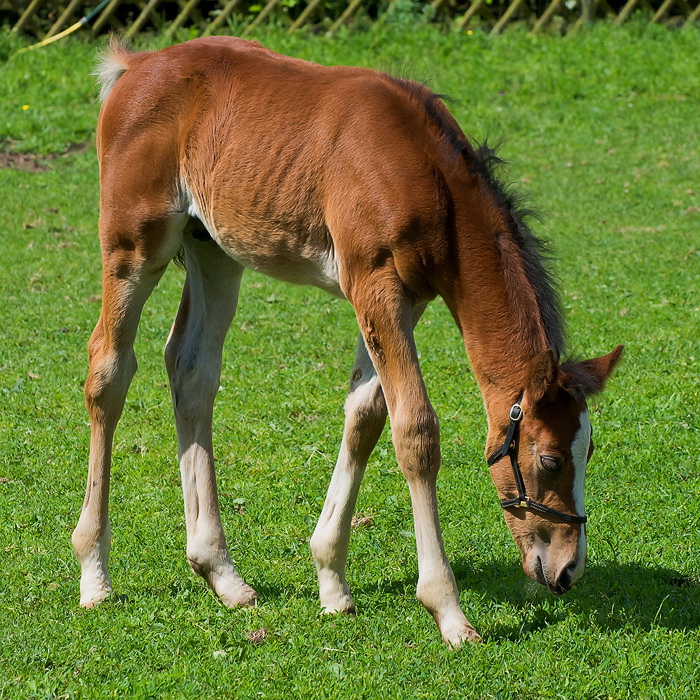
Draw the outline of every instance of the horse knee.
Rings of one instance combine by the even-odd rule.
[[[434,478],[437,474],[440,464],[439,420],[432,407],[427,406],[420,409],[411,411],[409,415],[400,415],[394,418],[392,425],[392,436],[399,463],[405,476],[409,479],[416,477],[425,477]]]
[[[137,369],[137,363],[135,355],[132,349],[121,353],[115,349],[105,351],[102,338],[93,336],[89,345],[90,362],[88,376],[84,389],[85,402],[88,411],[93,419],[98,419],[120,413],[129,386]]]

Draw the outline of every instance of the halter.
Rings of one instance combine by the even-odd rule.
[[[518,493],[518,497],[511,499],[500,499],[501,506],[505,509],[512,507],[529,508],[540,513],[546,514],[567,522],[582,524],[587,522],[587,516],[573,515],[556,510],[538,502],[534,501],[527,496],[524,482],[517,458],[517,450],[518,428],[523,416],[523,410],[520,402],[523,397],[522,392],[510,410],[509,417],[510,421],[505,440],[501,446],[487,459],[488,466],[492,466],[495,462],[505,456],[509,456]]]

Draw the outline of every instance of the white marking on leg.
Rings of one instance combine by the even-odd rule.
[[[345,405],[346,419],[342,443],[322,512],[310,543],[318,574],[320,602],[325,612],[353,612],[354,604],[345,575],[352,516],[367,460],[383,428],[386,418],[386,410],[380,383],[362,340],[360,340],[353,372],[352,386]]]
[[[574,471],[573,499],[577,515],[585,516],[584,491],[584,485],[586,473],[586,468],[589,451],[591,435],[591,426],[589,412],[585,409],[580,416],[580,426],[572,442],[571,451]],[[578,580],[582,575],[585,567],[586,551],[587,545],[586,540],[585,525],[582,525],[578,545],[578,563],[571,576],[572,582]]]
[[[155,274],[143,274],[138,278],[120,279],[107,275],[103,287],[104,301],[100,319],[90,340],[90,367],[85,389],[86,403],[90,417],[91,437],[86,495],[80,517],[72,536],[73,547],[81,566],[80,603],[83,607],[92,607],[109,596],[112,590],[108,569],[108,559],[110,547],[110,531],[108,511],[112,445],[114,433],[123,408],[128,388],[136,370],[136,359],[132,348],[141,311],[146,300],[162,275],[162,269]]]
[[[187,533],[187,557],[192,570],[203,577],[226,606],[249,605],[255,602],[256,594],[242,579],[232,564],[220,518],[212,445],[212,414],[214,399],[219,385],[222,348],[225,336],[235,311],[242,268],[213,245],[195,243],[190,239],[184,242],[187,256],[187,280],[182,302],[166,348],[166,359],[172,390],[185,509]]]
[[[320,602],[324,612],[354,612],[354,603],[345,576],[351,520],[365,465],[357,464],[349,453],[344,439],[341,446],[336,466],[330,483],[322,512],[310,543],[317,570]]]

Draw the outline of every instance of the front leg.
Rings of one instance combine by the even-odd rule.
[[[355,309],[362,334],[380,379],[388,408],[397,460],[408,483],[412,500],[418,556],[419,574],[417,597],[435,619],[444,641],[450,646],[457,647],[465,641],[477,641],[479,637],[461,610],[456,582],[444,550],[437,509],[436,480],[440,464],[439,427],[437,417],[429,401],[420,370],[412,329],[412,308],[398,279],[389,277],[384,271],[352,285],[355,292],[351,300]]]
[[[429,475],[415,477],[407,474],[414,515],[414,523],[418,555],[419,577],[417,589],[417,598],[432,615],[437,624],[445,643],[453,647],[459,647],[464,641],[475,642],[480,641],[480,637],[466,618],[459,604],[459,595],[454,575],[445,553],[438,516],[435,478]]]

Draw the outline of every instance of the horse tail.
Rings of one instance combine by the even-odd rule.
[[[104,53],[99,58],[94,74],[97,76],[100,87],[100,100],[104,102],[118,80],[129,68],[130,59],[132,55],[120,40],[112,35],[108,46]]]

